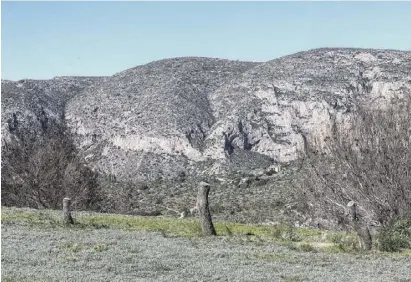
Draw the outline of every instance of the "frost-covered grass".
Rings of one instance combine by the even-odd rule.
[[[326,232],[317,230],[293,228],[287,225],[273,226],[264,226],[217,222],[215,224],[219,236],[210,238],[202,237],[199,226],[195,219],[183,219],[155,217],[143,217],[83,212],[74,213],[77,224],[72,227],[66,227],[61,224],[61,211],[41,211],[26,209],[2,208],[2,281],[213,281],[405,281],[410,278],[411,256],[409,251],[397,254],[387,254],[375,252],[361,253],[339,248],[341,243],[352,235]],[[246,235],[248,231],[256,236]]]

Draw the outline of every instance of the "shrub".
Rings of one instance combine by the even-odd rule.
[[[411,219],[409,218],[405,219],[400,219],[394,222],[392,228],[392,232],[397,235],[400,236],[404,237],[411,238]]]
[[[393,100],[388,106],[368,108],[362,106],[358,103],[355,110],[346,116],[346,122],[334,122],[330,130],[330,135],[320,140],[308,142],[305,137],[305,149],[296,188],[300,191],[301,200],[306,203],[305,207],[312,217],[326,218],[346,225],[347,204],[351,201],[358,203],[359,211],[359,224],[363,226],[368,223],[378,222],[383,226],[389,226],[394,218],[404,217],[411,212],[411,140],[411,96],[397,101]]]
[[[333,233],[328,236],[330,241],[336,245],[342,244],[343,240],[343,234],[339,233]]]
[[[49,208],[54,209],[61,208],[63,197],[70,197],[75,208],[89,209],[95,205],[98,199],[98,195],[96,179],[96,174],[84,165],[77,156],[75,148],[70,139],[63,132],[57,132],[43,140],[30,143],[19,142],[4,143],[2,149],[2,164],[1,183],[2,188],[1,193],[3,205],[22,207],[26,206],[34,208]]]
[[[401,250],[403,248],[407,248],[410,246],[409,242],[405,239],[392,233],[388,231],[384,232],[382,232],[379,236],[379,249],[380,251],[391,252],[397,252]]]
[[[314,252],[315,250],[313,246],[307,243],[304,243],[299,246],[302,251],[307,252]]]
[[[282,238],[289,240],[293,242],[298,242],[302,240],[302,238],[297,234],[296,229],[293,225],[289,224],[287,225],[286,225],[282,236],[284,237]]]
[[[389,252],[397,252],[404,248],[411,248],[411,219],[401,219],[396,221],[389,227],[380,233],[378,237],[379,241],[379,250]]]
[[[280,239],[282,237],[282,233],[283,233],[281,228],[279,228],[276,226],[272,229],[271,233],[272,237],[274,237],[276,239]]]

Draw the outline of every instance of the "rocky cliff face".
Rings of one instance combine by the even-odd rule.
[[[96,169],[132,181],[162,178],[173,178],[182,173],[193,174],[223,174],[231,170],[247,170],[268,166],[275,162],[286,162],[296,159],[299,151],[304,148],[304,138],[325,137],[333,122],[342,120],[354,105],[354,101],[364,101],[369,104],[404,95],[411,95],[411,52],[357,49],[317,49],[284,57],[264,63],[243,62],[206,58],[191,57],[161,60],[121,72],[110,77],[100,78],[65,77],[44,81],[25,80],[16,82],[2,81],[2,127],[3,139],[17,134],[19,140],[31,136],[39,136],[49,128],[65,123],[89,164]],[[18,134],[21,128],[25,129],[24,134]]]
[[[303,143],[303,134],[309,137],[321,135],[325,135],[333,121],[343,119],[344,114],[349,112],[355,101],[363,101],[371,104],[378,100],[383,100],[403,95],[409,95],[411,86],[410,79],[410,52],[345,49],[321,49],[300,53],[274,60],[257,66],[215,91],[210,97],[214,115],[217,121],[209,138],[217,140],[225,125],[231,123],[235,133],[243,137],[234,139],[234,143],[239,147],[245,142],[251,150],[271,157],[281,162],[288,161],[296,158],[298,149],[302,149]],[[247,136],[247,142],[243,141]]]

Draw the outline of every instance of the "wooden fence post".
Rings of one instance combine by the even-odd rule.
[[[349,209],[350,220],[355,222],[356,221],[358,220],[357,208],[357,204],[353,201],[350,201],[347,205],[347,206]]]
[[[372,238],[368,227],[366,223],[367,222],[360,222],[360,218],[358,212],[357,204],[353,201],[350,201],[347,206],[348,206],[350,215],[350,220],[354,229],[357,233],[358,236],[360,240],[360,248],[367,250],[371,250],[372,246]]]
[[[70,211],[71,205],[71,199],[69,198],[64,198],[63,201],[63,220],[64,224],[68,225],[70,224],[74,224],[74,221],[71,215],[71,209]]]
[[[204,235],[208,236],[212,235],[216,235],[216,232],[212,222],[212,219],[211,214],[209,209],[208,196],[210,190],[210,186],[208,183],[202,182],[199,185],[197,199],[197,207],[199,215],[201,227]]]

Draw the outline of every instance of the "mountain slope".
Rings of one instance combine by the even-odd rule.
[[[18,128],[24,128],[18,139],[33,138],[48,128],[57,127],[65,123],[90,165],[98,170],[132,181],[175,177],[182,172],[192,174],[224,174],[231,170],[247,170],[268,166],[274,162],[286,162],[296,159],[299,151],[304,149],[304,138],[315,137],[320,140],[325,136],[334,122],[341,121],[358,100],[369,104],[409,94],[411,86],[411,52],[387,50],[325,48],[302,52],[263,63],[244,62],[196,57],[176,58],[157,61],[121,72],[110,77],[98,78],[63,77],[45,81],[22,80],[18,82],[2,81],[2,128],[4,140],[19,133]]]
[[[208,131],[215,121],[207,96],[236,75],[256,65],[256,63],[236,62],[225,60],[202,58],[177,58],[159,61],[125,71],[115,75],[109,80],[95,88],[91,87],[70,101],[66,109],[66,117],[67,123],[81,148],[87,148],[89,159],[96,157],[94,163],[98,169],[131,180],[164,177],[176,177],[179,172],[190,170],[190,164],[203,161],[204,140]]]

